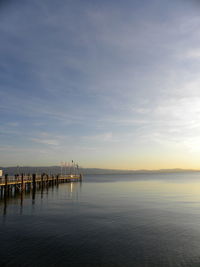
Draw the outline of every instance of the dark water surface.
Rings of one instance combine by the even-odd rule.
[[[34,196],[30,193],[0,200],[1,223],[0,232],[0,266],[114,266],[118,267],[135,266],[200,266],[200,173],[181,173],[177,174],[145,174],[123,175],[92,175],[85,177],[82,183],[62,184],[57,187],[50,187],[42,192],[38,190]]]

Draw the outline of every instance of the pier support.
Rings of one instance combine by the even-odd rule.
[[[5,181],[4,194],[7,195],[8,193],[8,174],[5,174]]]
[[[32,185],[34,191],[36,188],[36,174],[32,174]]]
[[[30,174],[26,175],[24,173],[20,174],[18,174],[14,175],[14,180],[13,177],[8,177],[8,174],[5,174],[4,178],[0,178],[0,196],[11,195],[15,194],[14,195],[18,192],[29,192],[32,190],[30,189],[36,190],[38,186],[40,188],[46,187],[48,190],[48,186],[52,186],[56,184],[57,188],[60,183],[79,181],[82,181],[82,174],[78,175],[64,175],[62,176],[58,174],[56,175],[49,175],[44,173],[36,177],[36,174],[32,174],[32,178]]]
[[[21,191],[25,190],[24,189],[24,174],[22,172],[21,177]]]

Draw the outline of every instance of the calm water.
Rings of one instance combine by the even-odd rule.
[[[121,267],[132,266],[200,266],[200,173],[193,173],[189,174],[169,174],[105,175],[87,176],[82,183],[62,184],[57,187],[50,187],[42,192],[37,190],[35,196],[30,193],[21,196],[17,196],[4,200],[0,200],[0,243],[0,266],[103,266],[117,266]]]

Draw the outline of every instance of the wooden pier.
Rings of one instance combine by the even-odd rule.
[[[42,187],[50,185],[55,185],[61,183],[73,182],[82,181],[82,174],[78,175],[77,174],[63,175],[49,175],[44,173],[40,175],[34,174],[30,175],[30,174],[26,175],[24,174],[18,175],[18,174],[11,177],[9,177],[6,173],[4,177],[0,178],[0,188],[1,194],[7,195],[8,194],[14,190],[16,192],[22,192],[28,189],[28,190],[32,189],[34,190],[39,187],[41,188]]]

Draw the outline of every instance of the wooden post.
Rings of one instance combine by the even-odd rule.
[[[21,177],[21,191],[25,190],[24,189],[24,174],[22,172]]]
[[[8,174],[5,174],[5,192],[4,190],[5,194],[6,195],[8,191]]]
[[[43,187],[43,183],[44,175],[46,174],[42,173],[41,176],[41,187]]]
[[[33,190],[35,190],[36,186],[36,174],[32,174],[32,180]]]
[[[3,186],[1,186],[1,197],[2,199],[3,191]]]

